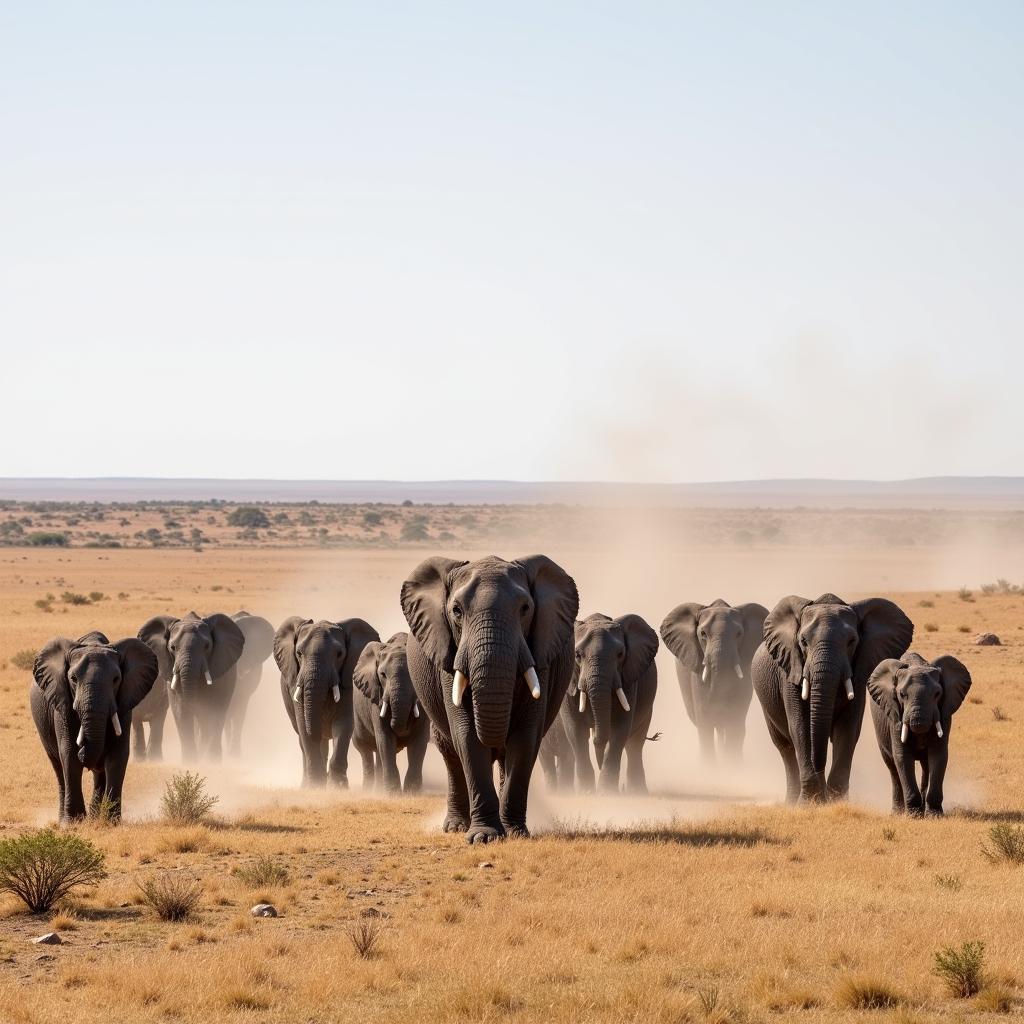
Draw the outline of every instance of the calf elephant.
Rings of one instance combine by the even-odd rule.
[[[429,723],[426,715],[421,713],[408,668],[407,653],[407,632],[394,634],[386,643],[370,642],[362,650],[353,672],[354,745],[362,757],[365,788],[372,788],[382,782],[387,793],[416,793],[422,788],[422,768],[429,737]],[[400,779],[396,753],[405,749],[408,763],[404,783]]]
[[[259,686],[262,676],[263,665],[273,652],[274,628],[268,620],[241,610],[232,617],[244,635],[244,647],[236,667],[236,683],[225,721],[225,739],[230,754],[235,757],[241,757],[241,735],[249,702]]]
[[[53,638],[40,651],[35,659],[30,697],[31,713],[42,743],[57,778],[59,799],[59,819],[62,824],[83,818],[86,812],[82,786],[83,769],[93,773],[92,807],[95,812],[103,803],[112,819],[120,819],[123,784],[129,757],[129,738],[133,710],[152,688],[158,673],[157,658],[145,644],[133,637],[111,644],[103,634],[94,631],[74,641],[61,637]]]
[[[782,599],[764,621],[764,640],[754,656],[752,667],[754,690],[762,706],[768,730],[785,764],[788,802],[844,798],[848,792],[853,755],[863,720],[868,678],[882,660],[900,657],[908,648],[913,635],[913,623],[897,605],[880,597],[849,603],[827,593],[814,601],[792,596]],[[826,784],[825,769],[830,740],[832,744],[832,763]]]
[[[754,654],[762,640],[763,625],[769,611],[755,602],[732,607],[719,598],[708,606],[692,603],[681,604],[671,611],[660,626],[661,637],[675,658],[679,686],[688,717],[697,729],[701,755],[706,762],[714,762],[716,758],[716,737],[719,752],[730,761],[738,761],[742,755],[747,714],[753,695],[751,665]]]
[[[952,716],[959,709],[971,686],[971,677],[965,666],[953,656],[944,655],[929,662],[914,652],[900,658],[883,660],[868,679],[868,689],[872,698],[871,712],[879,749],[892,780],[892,808],[894,813],[943,815],[943,779],[947,766]],[[915,763],[922,764],[922,781],[918,786]]]
[[[353,707],[353,672],[360,655],[367,644],[380,639],[373,627],[357,617],[336,622],[290,617],[277,629],[274,639],[274,658],[281,672],[281,693],[287,715],[299,739],[303,762],[302,785],[322,786],[328,779],[347,789],[348,751],[354,728]]]
[[[509,562],[492,555],[470,563],[437,557],[423,561],[402,585],[401,604],[412,635],[408,643],[409,670],[419,699],[432,724],[432,736],[443,757],[448,775],[448,803],[444,831],[466,831],[468,842],[486,842],[505,835],[528,836],[526,819],[529,783],[544,734],[557,715],[571,678],[573,624],[578,608],[578,594],[572,578],[548,557],[536,555]],[[494,788],[493,766],[497,761],[501,772],[500,796]]]
[[[219,613],[201,617],[194,611],[181,618],[157,616],[147,621],[139,631],[139,638],[148,644],[157,656],[168,682],[168,698],[179,736],[184,761],[191,762],[201,756],[214,760],[221,760],[224,725],[236,684],[236,667],[244,646],[245,638],[241,629],[229,616]]]

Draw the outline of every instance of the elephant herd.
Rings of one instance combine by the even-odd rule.
[[[657,690],[658,633],[638,614],[579,616],[578,588],[566,571],[543,554],[509,561],[493,556],[470,562],[434,557],[424,560],[401,585],[400,604],[409,629],[383,642],[372,626],[358,617],[334,621],[290,617],[278,627],[251,613],[153,617],[132,637],[113,644],[100,632],[49,641],[36,656],[30,699],[32,715],[57,779],[61,822],[84,817],[83,772],[94,774],[92,805],[118,817],[129,752],[137,759],[160,759],[165,714],[173,713],[185,760],[239,751],[246,709],[271,654],[279,668],[282,702],[301,749],[304,785],[346,784],[350,743],[362,758],[364,785],[418,792],[428,740],[435,742],[448,772],[444,831],[465,832],[470,843],[526,834],[529,783],[538,757],[550,787],[618,792],[624,756],[626,791],[646,793],[643,758]],[[851,603],[828,593],[814,600],[786,596],[770,612],[760,604],[680,604],[661,623],[660,636],[675,659],[681,693],[705,763],[741,758],[748,712],[754,693],[785,769],[787,801],[815,801],[845,798],[868,695],[879,749],[892,780],[893,812],[941,814],[951,721],[972,683],[967,669],[950,655],[929,662],[909,651],[914,625],[895,603],[878,597]],[[409,764],[402,781],[396,755],[404,749]]]

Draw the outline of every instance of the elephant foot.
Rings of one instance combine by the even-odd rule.
[[[506,837],[504,827],[500,825],[494,826],[483,824],[471,824],[468,829],[466,835],[466,841],[470,844],[486,844]]]
[[[409,783],[407,780],[403,788],[404,795],[417,795],[421,793],[422,789],[422,782]]]
[[[928,807],[925,813],[927,817],[944,817],[944,813],[942,807]]]
[[[518,838],[525,839],[530,838],[530,833],[525,823],[504,823],[505,833],[508,838]]]
[[[442,830],[446,833],[466,832],[469,828],[469,822],[459,814],[448,812],[442,824]]]

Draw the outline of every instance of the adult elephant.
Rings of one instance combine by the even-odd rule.
[[[719,752],[730,761],[738,761],[742,756],[747,714],[753,695],[751,662],[762,639],[763,625],[769,611],[758,603],[748,603],[733,607],[720,598],[709,605],[685,603],[674,608],[660,625],[660,636],[676,660],[677,677],[687,715],[697,729],[701,756],[707,763],[716,761],[716,737]]]
[[[599,771],[599,788],[606,792],[618,792],[623,752],[627,755],[626,787],[628,792],[641,795],[647,792],[642,754],[651,722],[657,686],[657,670],[654,659],[658,648],[658,638],[653,628],[639,615],[627,614],[614,619],[604,614],[594,614],[575,624],[575,668],[561,709],[560,718],[573,751],[577,783],[582,791],[592,791],[595,787],[595,774],[590,755],[590,736],[593,731],[594,754]]]
[[[155,683],[158,672],[157,658],[146,644],[132,637],[111,644],[102,633],[92,632],[75,641],[60,636],[51,640],[38,652],[33,669],[34,682],[30,689],[30,708],[39,736],[57,778],[59,799],[59,819],[62,824],[86,817],[82,783],[83,770],[93,772],[92,810],[98,810],[104,803],[111,819],[120,820],[123,784],[129,757],[129,737],[133,711]]]
[[[913,636],[913,623],[895,603],[880,597],[849,603],[830,593],[813,600],[792,596],[781,599],[765,620],[762,645],[757,650],[752,663],[753,684],[764,713],[768,730],[785,764],[788,802],[846,797],[853,756],[863,720],[868,678],[881,661],[903,655]],[[832,765],[826,782],[825,774],[829,740],[832,744]]]
[[[241,630],[244,637],[244,647],[236,667],[236,683],[225,721],[225,738],[229,754],[235,757],[241,757],[241,735],[249,702],[259,686],[262,676],[263,664],[272,656],[275,629],[268,620],[243,610],[236,613],[232,618]]]
[[[930,662],[911,652],[901,658],[882,661],[868,679],[868,689],[872,698],[871,712],[878,745],[892,782],[892,809],[894,813],[943,815],[943,779],[947,766],[952,717],[962,704],[971,686],[971,677],[966,667],[955,657],[944,655]],[[919,786],[916,776],[916,763],[922,764],[922,779]]]
[[[408,633],[400,632],[392,636],[386,643],[370,642],[362,649],[353,674],[355,689],[353,693],[354,727],[353,744],[360,753],[363,764],[364,787],[371,789],[382,783],[387,793],[416,793],[422,789],[422,767],[429,739],[429,721],[421,712],[408,668],[407,653]],[[407,768],[403,784],[397,764],[397,753],[406,750]]]
[[[287,715],[299,739],[303,762],[302,785],[323,786],[328,779],[347,789],[348,748],[353,734],[353,671],[366,644],[380,639],[375,629],[362,619],[352,618],[336,622],[290,617],[276,630],[273,648],[275,660],[281,672],[281,693]]]
[[[224,726],[236,683],[236,666],[243,651],[245,636],[231,617],[218,613],[202,617],[192,611],[183,617],[157,616],[145,622],[138,635],[156,654],[164,676],[168,681],[168,698],[179,736],[184,761],[194,761],[200,756],[220,761]]]
[[[529,835],[526,820],[529,783],[544,734],[557,714],[572,675],[573,625],[578,608],[578,593],[573,579],[551,559],[537,554],[511,562],[492,555],[469,563],[434,556],[421,563],[401,587],[401,604],[412,635],[408,644],[409,668],[419,700],[431,720],[433,738],[445,760],[448,776],[448,805],[444,831],[466,831],[468,842],[486,842],[505,835]],[[500,797],[494,788],[493,762],[497,761],[501,770]]]

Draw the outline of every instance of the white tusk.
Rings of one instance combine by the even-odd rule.
[[[413,709],[413,713],[414,717],[418,719],[420,716],[420,711],[419,707],[418,702],[414,702]]]
[[[341,696],[340,689],[339,685],[335,684],[332,688],[332,693],[335,704],[336,703],[340,702]]]
[[[461,671],[456,670],[452,687],[452,701],[455,706],[460,706],[466,689],[469,685],[469,681]]]
[[[179,681],[179,676],[177,671],[175,671],[172,676],[170,684],[170,688],[172,691],[176,691],[178,687]]]
[[[631,709],[627,698],[623,689],[620,687],[616,689],[616,694],[621,705],[624,711],[629,712]]]
[[[205,674],[207,685],[213,685],[213,679],[208,668],[205,670]]]
[[[941,724],[940,722],[936,722],[936,728],[937,736],[941,739],[944,735]]]
[[[532,696],[535,700],[540,698],[541,692],[540,682],[535,667],[528,668],[524,675]]]
[[[386,718],[388,709],[388,704],[387,700],[383,700],[380,708],[379,717],[382,719]]]
[[[808,680],[805,675],[802,680],[801,699],[805,701],[809,699],[810,688]]]
[[[586,691],[581,689],[579,692],[579,712],[584,713],[586,709],[587,704],[587,700]]]
[[[122,734],[122,730],[117,711],[114,711],[111,716],[111,720],[115,736],[120,737]]]
[[[900,737],[901,743],[906,743],[908,735],[908,727],[906,723],[903,723]]]
[[[736,674],[739,679],[743,679],[744,677],[743,671],[741,665],[737,662],[735,666],[735,670]]]
[[[81,726],[78,735],[76,739],[76,746],[82,746],[84,742],[84,726]]]
[[[702,671],[702,682],[707,683],[708,666],[705,662]]]
[[[852,678],[848,677],[845,682],[846,692],[847,697],[850,701],[854,700],[855,695],[853,683],[852,682]]]
[[[300,688],[297,684],[292,691],[292,699],[294,703],[299,703]]]

